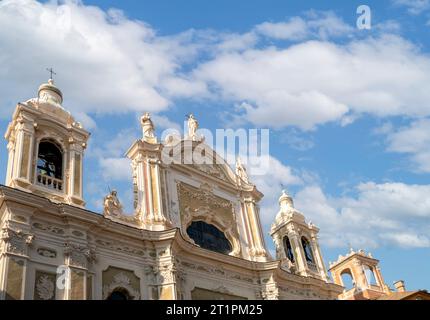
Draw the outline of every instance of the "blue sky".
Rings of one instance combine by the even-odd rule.
[[[277,199],[283,183],[290,190],[299,209],[320,228],[324,259],[328,262],[347,252],[349,242],[353,247],[368,250],[381,261],[382,272],[388,285],[399,279],[405,280],[408,289],[430,288],[430,280],[427,274],[430,266],[430,181],[430,101],[430,0],[328,1],[89,1],[65,3],[3,0],[0,6],[0,104],[0,129],[5,130],[16,102],[34,97],[39,84],[47,80],[45,68],[51,66],[57,71],[56,84],[62,89],[65,99],[64,104],[92,133],[85,161],[86,200],[88,208],[100,212],[102,199],[108,186],[117,188],[123,202],[131,208],[130,164],[122,157],[129,145],[141,135],[138,118],[146,110],[153,112],[158,133],[169,127],[181,127],[186,113],[193,112],[203,128],[269,128],[272,173],[251,179],[266,196],[261,205],[262,219],[266,234],[278,209]],[[371,8],[373,27],[369,30],[358,30],[356,8],[364,3]],[[0,179],[4,180],[6,165],[6,142],[2,141],[0,147]],[[271,238],[267,236],[266,243],[273,249]]]

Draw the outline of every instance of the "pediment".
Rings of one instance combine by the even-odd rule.
[[[188,140],[182,140],[173,146],[164,146],[163,152],[168,152],[171,160],[173,164],[180,165],[184,168],[191,168],[204,174],[218,179],[233,185],[237,187],[237,179],[236,175],[226,161],[221,157],[208,145],[203,142],[192,141]]]
[[[227,182],[233,182],[225,172],[223,168],[219,165],[215,164],[192,164],[191,166],[195,169],[205,173],[211,176],[224,181]]]

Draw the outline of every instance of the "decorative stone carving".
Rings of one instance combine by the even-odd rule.
[[[71,243],[64,243],[65,250],[64,248],[64,253],[68,259],[68,264],[72,266],[83,268],[87,268],[89,262],[92,262],[96,260],[95,252],[87,247],[82,245]]]
[[[27,218],[20,215],[13,214],[11,218],[12,218],[12,220],[22,223],[26,223],[27,222]]]
[[[213,290],[213,291],[218,292],[224,294],[232,294],[232,292],[227,289],[224,285],[220,285],[222,286],[217,287],[214,289]]]
[[[104,199],[104,208],[103,212],[104,216],[114,221],[126,222],[130,224],[134,225],[138,224],[139,218],[137,212],[133,215],[126,215],[123,211],[123,207],[118,198],[116,190],[112,190]],[[137,207],[137,191],[136,192],[135,204]],[[137,189],[137,185],[136,188]]]
[[[84,235],[85,234],[77,230],[73,230],[72,233],[74,236],[79,237],[83,237]]]
[[[214,195],[211,191],[206,188],[208,187],[197,189],[193,187],[186,185],[182,183],[178,183],[178,191],[180,202],[185,197],[202,202],[207,205],[210,205],[211,208],[220,209],[218,208],[227,209],[232,209],[232,203],[227,200]]]
[[[116,289],[121,288],[123,288],[127,290],[133,300],[139,300],[140,298],[140,293],[131,286],[131,281],[125,273],[121,272],[114,276],[113,280],[110,284],[103,286],[103,299],[107,299],[112,292]]]
[[[194,114],[190,114],[188,117],[188,138],[189,138],[194,141],[198,140],[197,139],[196,132],[199,126],[197,121],[193,115]]]
[[[16,230],[8,228],[2,228],[1,239],[5,242],[6,246],[5,247],[7,252],[22,255],[26,255],[26,246],[31,244],[34,238],[33,234],[23,232],[22,230]]]
[[[112,190],[104,199],[104,210],[103,212],[105,216],[120,216],[123,212],[123,208],[117,196],[117,192],[116,190]]]
[[[240,157],[237,157],[236,162],[236,175],[240,178],[239,183],[241,179],[244,183],[249,183],[248,175],[246,171],[246,169],[242,163]]]
[[[158,268],[159,278],[160,276],[160,282],[163,284],[176,282],[176,276],[175,278],[176,269],[174,265],[173,264],[169,264],[167,265],[163,265]]]
[[[55,285],[48,275],[42,275],[38,280],[36,286],[36,290],[38,295],[40,299],[45,300],[51,300],[54,298],[55,290]]]
[[[55,226],[51,225],[47,225],[40,223],[37,222],[33,224],[33,227],[40,230],[47,231],[48,231],[55,234],[62,235],[64,234],[64,230]]]
[[[139,256],[143,256],[145,254],[143,250],[134,248],[132,248],[122,243],[118,242],[113,243],[113,242],[101,240],[96,240],[96,244],[105,247],[116,251]]]
[[[187,228],[193,221],[200,220],[214,225],[223,232],[231,244],[233,249],[230,255],[239,256],[241,251],[238,234],[233,205],[230,201],[219,197],[215,195],[204,185],[199,189],[180,183],[178,185],[178,193],[180,205],[182,231],[184,238],[193,243],[195,242],[190,238],[186,232]]]
[[[227,182],[229,181],[226,174],[223,171],[220,166],[221,165],[213,164],[193,164],[192,167],[207,174],[211,176]]]
[[[156,143],[155,128],[153,122],[150,117],[150,115],[147,111],[141,118],[141,122],[143,133],[143,140],[148,142],[151,143]]]
[[[42,247],[37,249],[37,253],[42,256],[48,258],[56,258],[57,254],[56,250],[46,248],[42,248]]]
[[[272,278],[265,286],[261,293],[261,297],[265,300],[278,300],[279,298],[279,292],[276,283],[275,283]]]

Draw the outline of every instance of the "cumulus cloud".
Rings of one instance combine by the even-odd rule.
[[[275,158],[271,158],[271,173],[264,176],[254,176],[251,180],[265,196],[261,203],[261,219],[266,235],[279,209],[278,199],[282,188],[298,190],[293,196],[295,205],[305,216],[307,221],[311,221],[320,228],[320,235],[322,246],[342,248],[348,243],[355,247],[367,248],[374,248],[385,246],[408,248],[430,247],[430,200],[428,196],[430,189],[430,185],[409,184],[397,182],[378,183],[374,182],[359,183],[344,196],[333,196],[325,193],[318,178],[306,171],[296,169],[284,165]]]
[[[131,161],[127,158],[100,158],[100,166],[101,172],[103,176],[106,180],[113,181],[127,181],[131,182],[132,177],[131,172]]]
[[[254,31],[264,36],[271,38],[283,40],[295,40],[293,41],[315,38],[326,39],[329,37],[344,36],[353,32],[353,28],[332,12],[326,12],[310,11],[306,13],[305,18],[299,17],[293,17],[284,22],[265,22],[256,26]]]
[[[344,44],[335,44],[330,42],[313,40],[291,45],[286,48],[270,47],[258,49],[254,48],[241,52],[221,54],[212,60],[201,64],[195,71],[195,77],[208,83],[218,91],[220,98],[237,103],[242,100],[243,116],[256,125],[267,125],[275,127],[295,126],[305,129],[312,129],[319,124],[335,121],[345,123],[343,119],[351,114],[361,114],[366,113],[379,117],[404,115],[420,117],[430,114],[430,93],[424,85],[430,81],[430,57],[422,52],[413,44],[398,36],[390,35],[381,35],[359,40],[352,40]]]
[[[357,184],[354,196],[338,197],[332,197],[326,196],[320,186],[316,185],[306,186],[296,194],[295,200],[296,206],[304,213],[308,220],[311,220],[321,228],[321,240],[326,246],[341,247],[348,243],[356,247],[362,247],[369,248],[387,245],[409,248],[414,247],[430,247],[430,201],[427,196],[430,191],[430,185],[410,185],[402,183],[385,183],[379,184],[372,182]]]
[[[393,0],[393,3],[398,6],[402,6],[406,7],[408,12],[415,15],[419,14],[429,9],[430,9],[430,0]]]
[[[202,90],[198,82],[188,83],[186,78],[175,75],[184,60],[193,56],[193,46],[179,46],[180,38],[173,39],[158,37],[154,29],[143,22],[127,19],[120,10],[104,11],[98,7],[86,6],[77,1],[66,1],[62,6],[53,2],[41,3],[32,0],[0,1],[0,42],[2,46],[0,61],[8,61],[2,64],[1,76],[6,80],[0,90],[3,105],[13,105],[22,98],[23,92],[27,92],[29,99],[36,90],[35,86],[47,78],[46,67],[51,66],[57,71],[57,83],[63,90],[66,108],[75,113],[79,112],[120,113],[132,111],[157,111],[166,109],[171,102],[163,91],[171,92],[176,95],[191,94]]]
[[[141,21],[129,19],[119,9],[104,10],[75,1],[68,1],[60,5],[53,2],[40,3],[34,0],[0,1],[0,41],[2,45],[0,61],[5,61],[0,72],[6,82],[0,89],[0,104],[11,107],[2,110],[2,115],[9,115],[16,101],[23,99],[23,91],[31,98],[37,86],[46,76],[45,67],[52,66],[58,71],[57,83],[65,94],[65,107],[91,128],[97,126],[88,115],[94,113],[120,113],[149,111],[156,112],[168,109],[178,99],[196,99],[202,102],[215,99],[226,104],[226,112],[245,119],[255,125],[279,128],[294,126],[307,131],[327,122],[337,122],[342,125],[348,124],[364,112],[379,117],[405,115],[415,117],[430,115],[430,93],[425,84],[430,80],[430,58],[415,45],[399,36],[387,35],[393,27],[376,28],[370,36],[359,39],[353,28],[332,12],[311,11],[279,22],[263,22],[242,33],[219,32],[215,30],[186,30],[178,34],[161,36],[150,26]],[[236,115],[235,105],[242,105],[242,114]],[[332,42],[335,37],[344,37],[340,43]],[[295,40],[285,42],[271,40]]]
[[[430,173],[430,152],[429,148],[430,144],[430,119],[424,118],[413,122],[408,126],[397,129],[389,128],[387,135],[388,146],[387,150],[393,152],[409,154],[414,165],[412,169],[415,171]]]

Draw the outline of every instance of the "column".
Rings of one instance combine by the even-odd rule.
[[[257,220],[256,214],[254,206],[255,205],[253,200],[247,200],[249,201],[245,201],[245,204],[246,210],[248,214],[251,232],[252,233],[253,241],[254,245],[252,249],[252,253],[257,257],[265,258],[266,254],[265,249],[263,248],[260,230]]]
[[[328,281],[328,276],[325,268],[324,263],[317,239],[316,235],[312,235],[311,237],[311,241],[312,247],[319,271],[322,279],[326,281],[327,279]]]
[[[288,234],[290,241],[290,242],[294,249],[295,258],[296,262],[297,270],[300,274],[307,275],[307,261],[306,263],[304,252],[302,247],[301,242],[298,238],[298,235],[289,233],[291,234]]]
[[[70,147],[67,155],[64,159],[64,172],[69,174],[67,178],[65,173],[63,177],[63,184],[64,192],[67,194],[69,201],[77,205],[84,205],[83,194],[83,158],[84,148],[76,141],[72,138],[70,138],[69,143],[70,143]]]
[[[142,222],[146,217],[148,212],[147,207],[146,195],[145,174],[146,167],[142,156],[139,156],[132,160],[133,164],[132,165],[135,171],[137,188],[137,199],[138,203],[137,205],[138,215]]]
[[[17,135],[15,148],[15,152],[13,172],[13,179],[17,178],[18,179],[29,184],[31,180],[30,176],[31,174],[32,155],[33,151],[34,137],[34,128],[26,123],[19,123],[17,131]]]
[[[87,246],[73,243],[67,243],[64,250],[65,254],[65,264],[68,268],[66,272],[66,281],[67,285],[64,291],[64,300],[82,300],[86,299],[87,293],[87,272],[89,263],[94,260],[94,253]]]
[[[13,141],[9,141],[7,145],[8,153],[8,161],[6,177],[5,184],[6,186],[10,186],[10,183],[12,179],[13,173],[14,175],[13,168],[14,164],[15,148],[14,143]]]
[[[0,262],[0,274],[2,281],[0,284],[1,294],[0,299],[11,300],[19,300],[24,299],[24,294],[26,270],[26,265],[28,257],[27,253],[28,245],[30,245],[34,237],[32,234],[20,230],[16,230],[9,228],[3,230],[0,240],[4,242],[4,251],[2,254]]]
[[[174,257],[171,252],[171,245],[160,244],[156,249],[157,253],[157,264],[156,269],[158,289],[158,294],[159,300],[177,300],[176,265]]]

